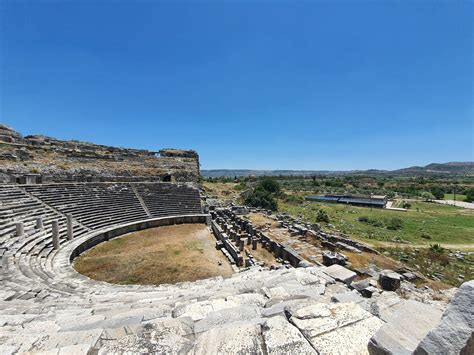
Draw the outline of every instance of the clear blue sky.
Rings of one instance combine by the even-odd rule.
[[[454,1],[289,1],[285,2],[219,1],[205,2],[111,1],[4,1],[0,2],[1,59],[0,68],[0,122],[10,125],[24,134],[44,134],[65,139],[78,139],[104,144],[156,150],[165,147],[195,149],[200,153],[202,168],[303,169],[391,169],[434,162],[473,160],[473,62],[473,3]]]

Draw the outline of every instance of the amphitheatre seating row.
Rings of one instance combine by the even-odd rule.
[[[59,184],[57,185],[35,185],[25,187],[25,190],[32,194],[53,207],[62,213],[67,214],[71,213],[76,220],[90,228],[97,229],[118,223],[137,220],[146,219],[148,216],[142,207],[132,188],[126,184]]]
[[[184,185],[158,184],[137,184],[135,188],[144,201],[153,217],[160,217],[170,215],[176,215],[197,214],[201,213],[199,190]]]
[[[66,238],[66,217],[23,191],[19,188],[15,186],[3,186],[0,190],[0,249],[8,249],[14,247],[20,249],[31,243],[37,238],[51,229],[52,220],[58,220],[59,226],[60,238]],[[23,221],[24,227],[24,236],[21,240],[17,237],[16,230],[16,224]],[[75,234],[79,235],[88,230],[75,222],[74,227]],[[36,225],[36,220],[39,216],[43,219],[44,229],[38,229]]]
[[[112,184],[90,183],[86,184],[26,185],[25,190],[59,211],[65,214],[71,213],[75,219],[87,227],[97,229],[120,223],[145,219],[151,217],[159,217],[173,215],[181,215],[201,213],[199,190],[183,185],[157,183],[143,184]],[[151,215],[144,209],[135,193],[134,188],[142,199]]]
[[[34,300],[40,302],[46,298],[54,298],[73,293],[84,281],[77,285],[73,282],[69,284],[55,282],[55,272],[52,266],[53,260],[57,252],[53,247],[52,234],[52,221],[57,220],[59,225],[60,249],[69,243],[67,239],[67,214],[72,214],[74,239],[96,230],[116,225],[149,219],[154,217],[138,196],[136,184],[86,184],[59,184],[18,186],[10,185],[0,186],[0,281],[5,292],[12,293],[6,298],[14,300]],[[153,184],[140,184],[138,190],[159,194],[163,192],[163,196],[145,196],[148,201],[161,201],[162,215],[190,215],[192,210],[201,213],[199,193],[197,189],[168,184],[153,189]],[[21,221],[24,226],[24,237],[17,236],[16,224]],[[37,224],[38,217],[42,218],[44,228],[39,228]],[[176,197],[172,194],[177,191]]]
[[[15,296],[19,299],[27,299],[39,294],[40,298],[45,296],[45,292],[41,293],[44,288],[43,283],[50,278],[44,271],[45,262],[53,254],[52,237],[52,221],[57,219],[59,227],[60,244],[64,244],[67,239],[67,226],[66,217],[19,188],[15,186],[3,186],[0,190],[0,271],[1,279],[5,282],[4,286],[5,290],[15,290]],[[75,236],[79,237],[89,230],[75,221],[73,227]],[[24,230],[24,235],[21,237],[17,235],[16,226],[17,222],[23,222]],[[36,222],[38,217],[42,217],[43,227],[38,226]]]

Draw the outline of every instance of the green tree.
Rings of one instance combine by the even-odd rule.
[[[431,192],[425,191],[421,193],[421,197],[426,201],[431,201],[435,199],[435,197]]]
[[[474,202],[474,188],[470,188],[470,189],[465,190],[466,199],[464,199],[468,202]]]
[[[265,177],[260,180],[259,185],[257,186],[262,188],[268,192],[273,194],[277,194],[280,193],[281,189],[280,184],[274,179],[270,177]]]
[[[276,196],[280,194],[281,190],[280,184],[274,179],[269,177],[265,177],[260,180],[255,187],[247,196],[244,201],[246,205],[254,207],[263,208],[268,209],[273,211],[277,211],[277,203]]]
[[[268,209],[273,211],[277,211],[277,202],[273,195],[267,191],[263,189],[254,189],[245,199],[245,204],[249,206],[260,208]]]
[[[435,198],[436,199],[443,199],[444,195],[444,193],[443,189],[438,186],[435,186],[430,189],[431,191],[431,192]]]

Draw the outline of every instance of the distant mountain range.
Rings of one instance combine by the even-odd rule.
[[[223,169],[201,170],[201,175],[205,177],[216,177],[269,176],[302,176],[325,175],[394,175],[403,176],[426,175],[465,175],[474,176],[474,162],[449,162],[447,163],[434,163],[424,166],[414,166],[406,168],[394,170],[378,170],[374,169],[366,170],[337,171],[319,170],[260,170],[238,169]]]

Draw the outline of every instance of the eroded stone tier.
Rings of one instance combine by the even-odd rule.
[[[82,181],[92,182],[107,181],[127,182],[132,181],[162,181],[197,182],[199,175],[199,158],[197,153],[191,150],[163,149],[157,152],[148,150],[114,147],[72,140],[67,141],[39,135],[24,136],[7,126],[0,124],[0,182],[5,183],[57,182]]]

